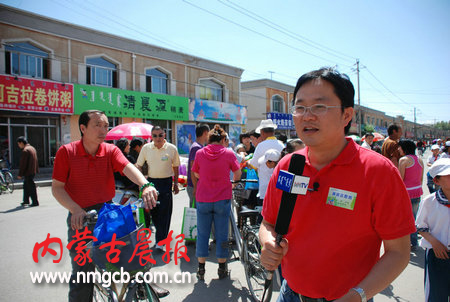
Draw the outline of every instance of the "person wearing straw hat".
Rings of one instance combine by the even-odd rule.
[[[259,126],[255,130],[256,133],[260,134],[261,138],[261,142],[256,146],[255,151],[253,157],[249,162],[250,165],[257,169],[258,169],[259,165],[259,159],[264,156],[269,149],[274,149],[280,152],[284,149],[285,145],[274,136],[275,129],[277,129],[277,125],[273,123],[272,119],[267,119],[261,121]]]

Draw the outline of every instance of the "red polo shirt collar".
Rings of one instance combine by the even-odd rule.
[[[346,165],[351,163],[355,157],[357,152],[358,148],[361,148],[350,138],[346,138],[347,142],[348,142],[344,149],[341,152],[329,165]],[[311,165],[309,159],[308,155],[309,151],[309,147],[307,147],[307,149],[305,153],[306,157],[306,161],[308,165]]]
[[[76,142],[76,153],[81,156],[89,156],[89,155],[86,151],[83,144],[82,139]],[[95,155],[95,157],[102,157],[106,156],[106,149],[104,145],[106,143],[101,143]]]

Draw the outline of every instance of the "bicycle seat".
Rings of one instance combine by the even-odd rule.
[[[250,209],[245,206],[242,206],[242,208],[240,212],[238,214],[239,217],[248,217],[257,216],[259,215],[261,211],[256,209]]]

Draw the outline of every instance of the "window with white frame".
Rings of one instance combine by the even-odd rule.
[[[271,100],[272,104],[272,112],[277,112],[282,113],[284,112],[283,108],[284,106],[284,101],[282,97],[278,95],[274,95]]]
[[[116,65],[101,57],[97,57],[95,58],[89,58],[86,60],[87,68],[87,84],[99,86],[113,87],[117,87],[117,69]]]
[[[49,78],[48,72],[49,62],[49,54],[46,52],[28,42],[8,42],[5,48],[5,54],[6,72],[15,75],[28,76],[38,78]]]
[[[223,96],[223,86],[220,84],[212,80],[208,79],[206,80],[201,80],[199,81],[200,85],[200,98],[206,100],[212,100],[220,102],[223,102],[224,97]]]
[[[164,94],[168,94],[168,75],[161,71],[155,68],[151,69],[146,70],[146,91],[148,92]]]

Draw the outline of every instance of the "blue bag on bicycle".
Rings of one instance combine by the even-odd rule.
[[[135,230],[136,230],[136,224],[133,215],[132,210],[130,205],[125,206],[121,205],[105,203],[101,209],[98,215],[98,219],[94,229],[93,235],[99,240],[93,243],[94,246],[99,245],[106,242],[110,242],[112,240],[113,234],[116,234],[116,238],[120,238],[127,235]]]
[[[247,172],[245,178],[248,180],[259,180],[256,170],[249,168],[247,168]],[[257,182],[246,182],[245,187],[246,190],[258,190],[259,188],[259,183]]]

